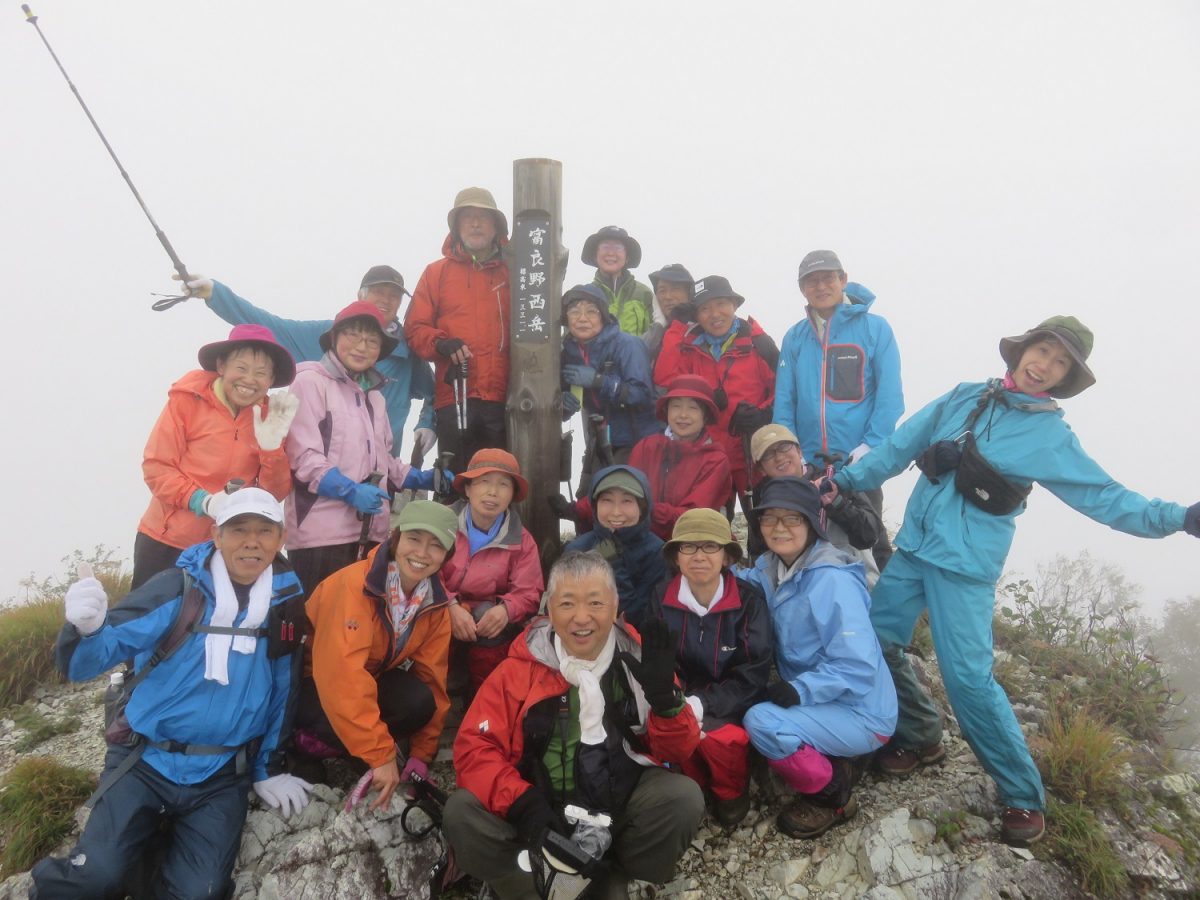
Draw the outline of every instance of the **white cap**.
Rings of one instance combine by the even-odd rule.
[[[221,526],[237,516],[246,515],[256,515],[278,524],[284,523],[284,512],[281,504],[268,492],[260,488],[249,487],[236,490],[221,507],[215,520],[217,526]]]

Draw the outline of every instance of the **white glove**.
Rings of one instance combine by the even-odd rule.
[[[205,515],[215,520],[221,509],[228,501],[231,495],[222,490],[214,493],[210,493],[203,501],[202,506]]]
[[[81,635],[86,636],[93,634],[101,628],[106,618],[108,606],[108,599],[102,584],[95,578],[91,565],[87,563],[79,563],[77,570],[78,580],[68,588],[65,599],[65,619],[74,625]]]
[[[418,450],[422,459],[432,449],[437,440],[436,432],[432,429],[423,427],[419,427],[414,430],[414,437],[415,445]]]
[[[261,415],[257,408],[253,414],[254,433],[260,449],[270,451],[279,450],[298,409],[300,399],[289,391],[285,391],[269,395],[267,411]]]
[[[187,297],[198,297],[202,299],[207,300],[211,298],[213,286],[213,280],[205,276],[193,276],[193,280],[187,281],[185,285]],[[177,272],[171,276],[174,281],[182,281],[182,278]]]
[[[698,696],[688,694],[685,698],[686,703],[692,710],[701,728],[703,728],[704,713],[704,709],[702,701]]]
[[[847,464],[852,464],[863,458],[870,452],[871,448],[864,443],[851,450]]]
[[[294,812],[298,812],[306,807],[310,799],[308,794],[313,789],[313,785],[293,775],[281,774],[253,783],[253,789],[270,808],[279,809],[284,818],[288,818]]]

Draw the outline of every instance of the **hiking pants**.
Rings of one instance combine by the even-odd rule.
[[[453,404],[435,409],[435,422],[438,452],[452,451],[455,455],[449,465],[450,470],[457,474],[467,469],[471,458],[478,450],[488,448],[508,449],[506,427],[506,404],[477,398],[468,398],[466,402],[467,430],[460,434],[457,417],[457,406]]]
[[[941,721],[933,702],[922,689],[902,649],[910,643],[917,618],[928,607],[933,642],[945,688],[963,734],[980,762],[997,783],[1003,805],[1038,810],[1045,806],[1042,783],[1006,694],[992,676],[993,656],[992,624],[995,600],[995,584],[974,580],[926,563],[903,551],[896,552],[883,572],[872,596],[871,619],[879,638],[897,690],[900,715],[894,740],[903,748],[918,749],[937,742],[941,736]]]
[[[889,736],[878,734],[865,724],[860,714],[849,704],[837,702],[781,707],[769,702],[761,702],[747,710],[743,723],[755,748],[769,760],[778,760],[790,756],[803,746],[809,746],[827,756],[852,757],[873,752],[888,741]]]
[[[721,800],[732,800],[745,793],[749,785],[749,761],[750,739],[744,728],[734,724],[728,724],[703,733],[702,738],[692,756],[681,763],[681,771],[703,788],[710,789],[715,797]]]
[[[411,669],[395,668],[382,674],[377,680],[377,700],[382,720],[395,740],[399,741],[408,737],[429,722],[437,707],[431,689]],[[344,744],[338,736],[321,706],[315,682],[312,678],[301,679],[294,724],[311,732],[323,742],[333,748],[344,749]]]
[[[177,561],[183,550],[158,541],[139,531],[135,536],[133,555],[133,571],[130,590],[135,589],[155,575],[176,566]]]
[[[668,882],[673,876],[677,862],[688,848],[697,831],[704,809],[703,793],[692,779],[660,768],[645,768],[622,813],[614,817],[612,846],[607,855],[628,877],[656,883]],[[512,824],[488,811],[472,792],[460,788],[452,793],[444,809],[442,829],[453,848],[458,865],[472,876],[489,884],[502,900],[538,900],[531,875],[518,869],[517,857],[523,847]]]
[[[171,842],[156,881],[156,895],[174,898],[218,898],[226,896],[246,817],[252,778],[249,771],[238,776],[234,759],[205,781],[192,785],[175,784],[141,759],[100,797],[91,813],[80,840],[65,858],[45,858],[32,869],[35,897],[46,900],[124,896],[123,884],[128,870],[136,863],[149,840],[157,833],[164,818],[172,824]],[[108,747],[102,780],[131,752],[125,747]]]

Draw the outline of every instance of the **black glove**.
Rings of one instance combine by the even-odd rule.
[[[566,823],[556,811],[545,794],[536,787],[531,787],[512,804],[506,818],[517,830],[519,839],[523,844],[532,849],[539,847],[546,831],[551,830],[564,835],[568,834]]]
[[[574,504],[561,494],[558,494],[547,498],[548,504],[557,517],[557,518],[578,523],[578,513]]]
[[[728,430],[731,434],[751,436],[760,428],[771,423],[771,411],[767,409],[761,409],[743,401],[738,403],[731,417]]]
[[[957,468],[961,459],[962,451],[961,447],[956,441],[943,440],[937,442],[929,447],[916,458],[915,465],[934,484],[939,484],[940,476]]]
[[[673,712],[679,707],[681,695],[674,682],[675,659],[673,638],[666,623],[659,619],[648,619],[642,630],[641,661],[626,651],[620,651],[620,658],[640,685],[652,711],[661,715]]]
[[[788,681],[779,681],[768,686],[767,690],[768,700],[775,705],[785,708],[800,705],[802,700],[795,688]]]
[[[682,322],[686,324],[696,321],[696,316],[697,312],[695,304],[691,301],[686,301],[675,306],[670,315],[671,320]]]
[[[446,338],[435,341],[435,348],[438,354],[446,358],[450,358],[452,356],[465,345],[464,340],[457,338]]]
[[[1200,502],[1191,505],[1186,512],[1183,526],[1183,530],[1191,536],[1200,538]]]

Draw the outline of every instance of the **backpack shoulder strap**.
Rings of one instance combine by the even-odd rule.
[[[144,666],[125,683],[125,694],[127,698],[136,687],[151,671],[168,658],[180,647],[202,617],[204,608],[204,599],[200,589],[194,584],[189,572],[182,570],[183,582],[180,606],[167,632],[158,644]]]

